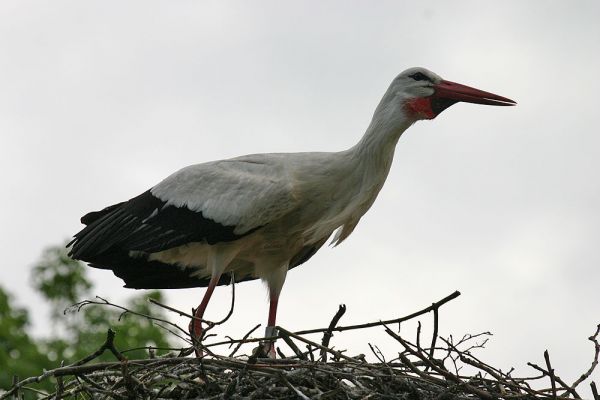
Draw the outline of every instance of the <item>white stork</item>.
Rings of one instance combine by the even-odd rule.
[[[392,82],[376,109],[371,122],[362,138],[351,148],[338,152],[319,152],[258,154],[188,166],[174,173],[147,191],[131,199],[85,215],[80,221],[87,226],[73,237],[70,257],[88,262],[92,267],[112,270],[130,288],[174,288],[207,287],[204,297],[195,312],[197,318],[191,326],[192,335],[199,338],[202,331],[201,320],[216,285],[229,284],[232,272],[236,282],[261,278],[268,286],[270,302],[266,335],[272,335],[275,324],[278,299],[288,271],[310,259],[335,231],[332,244],[337,245],[350,235],[361,218],[373,203],[385,181],[391,166],[396,144],[403,132],[418,120],[434,118],[449,106],[461,101],[488,105],[509,106],[517,104],[510,99],[445,80],[427,69],[411,68],[399,74]],[[274,358],[274,347],[270,342],[265,350]]]

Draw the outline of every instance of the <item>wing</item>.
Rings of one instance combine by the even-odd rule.
[[[286,167],[285,158],[278,154],[260,154],[240,157],[233,159],[195,165],[185,168],[172,175],[160,183],[151,190],[152,194],[171,206],[184,207],[192,211],[201,213],[206,218],[227,226],[233,226],[235,234],[244,234],[281,217],[293,209],[298,203],[293,194],[293,181]]]
[[[70,255],[74,258],[92,262],[102,259],[106,260],[105,254],[129,252],[153,253],[193,242],[205,242],[209,244],[233,241],[254,231],[289,212],[296,204],[284,166],[267,155],[259,155],[195,165],[183,169],[170,176],[150,190],[128,201],[108,207],[101,211],[89,213],[81,219],[88,226],[74,236]]]

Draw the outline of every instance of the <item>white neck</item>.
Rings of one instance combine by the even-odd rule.
[[[385,180],[392,162],[396,145],[402,133],[414,123],[415,119],[409,118],[402,108],[393,102],[386,101],[386,96],[377,108],[371,122],[361,140],[349,150],[358,159],[357,161],[365,167],[365,172],[373,177],[380,176]]]
[[[414,121],[407,118],[401,109],[388,107],[386,102],[382,102],[376,110],[372,120],[361,140],[354,146],[346,151],[339,153],[343,155],[343,174],[336,183],[339,190],[338,194],[340,199],[339,206],[329,210],[332,214],[330,218],[331,222],[322,232],[318,232],[316,236],[328,234],[335,228],[342,226],[343,228],[338,230],[332,242],[338,244],[344,240],[352,231],[362,216],[373,204],[387,177],[392,163],[395,147],[401,135]]]

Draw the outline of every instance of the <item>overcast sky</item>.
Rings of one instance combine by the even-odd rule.
[[[326,326],[341,302],[349,307],[342,324],[398,317],[421,308],[458,289],[464,294],[441,310],[441,335],[492,331],[495,335],[480,357],[508,370],[512,365],[529,374],[526,361],[543,363],[542,352],[548,348],[558,373],[571,382],[590,365],[593,349],[588,339],[600,321],[600,147],[598,97],[600,90],[600,2],[514,1],[267,2],[181,1],[64,1],[42,2],[3,0],[0,4],[0,244],[1,253],[0,284],[16,296],[19,304],[32,306],[35,332],[43,334],[47,311],[29,286],[29,270],[44,247],[60,243],[80,229],[79,216],[140,194],[174,171],[189,164],[259,152],[334,151],[350,147],[361,137],[377,104],[392,78],[407,67],[424,66],[448,79],[515,99],[518,107],[488,107],[469,104],[454,105],[435,120],[416,124],[401,137],[390,175],[375,204],[346,242],[334,249],[324,249],[308,263],[290,273],[280,300],[279,323],[293,330]],[[266,292],[259,282],[239,284],[235,316],[221,332],[235,337],[267,318]],[[354,353],[368,352],[367,342],[377,343],[391,358],[398,347],[379,330],[337,336],[331,342]],[[98,294],[120,302],[134,293],[109,272],[90,270]],[[187,310],[199,303],[204,289],[167,291],[169,304]],[[208,309],[207,318],[220,319],[228,310],[229,288],[218,289]],[[402,332],[412,339],[414,325],[405,325]]]

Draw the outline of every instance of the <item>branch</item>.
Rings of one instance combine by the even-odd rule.
[[[594,343],[595,348],[595,352],[593,360],[591,365],[589,369],[585,373],[581,375],[581,377],[572,384],[571,388],[574,389],[582,382],[588,378],[589,378],[591,374],[594,370],[597,367],[600,353],[600,345],[597,338],[600,332],[600,324],[598,324],[595,333],[587,339]]]
[[[392,324],[406,321],[440,308],[444,304],[460,296],[462,294],[458,291],[453,292],[453,293],[434,303],[432,305],[421,310],[403,317],[395,319],[361,324],[348,326],[336,327],[332,331],[340,332],[350,330],[360,329]],[[295,332],[298,335],[326,332],[329,328],[321,328],[317,329],[304,330]]]
[[[84,300],[73,305],[68,309],[75,309],[79,311],[84,307],[90,305],[105,305],[113,307],[119,309],[123,311],[121,315],[122,316],[125,314],[130,314],[142,317],[152,321],[158,321],[165,324],[169,325],[176,329],[181,331],[187,335],[187,331],[180,327],[176,324],[170,321],[152,316],[147,314],[141,313],[134,311],[122,306],[112,303],[105,299],[99,296],[95,297],[101,301]],[[149,299],[151,302],[155,302],[153,300]],[[153,303],[157,304],[158,302]]]
[[[439,316],[438,307],[437,307],[433,309],[434,317],[434,327],[429,355],[429,357],[432,361],[434,358],[434,354],[436,342],[438,335],[438,328]]]
[[[233,313],[234,309],[235,301],[235,280],[234,273],[232,270],[230,274],[231,276],[231,302],[229,311],[227,315],[221,320],[213,323],[214,326],[223,324],[223,323],[227,322]]]
[[[260,324],[255,325],[250,331],[247,332],[238,344],[234,349],[229,355],[229,357],[233,357],[235,354],[239,349],[245,342],[252,333],[262,325]]]
[[[108,328],[107,334],[107,338],[101,347],[93,353],[79,361],[72,364],[67,367],[62,367],[52,370],[46,371],[42,374],[38,376],[28,378],[14,384],[10,390],[0,396],[0,400],[4,399],[14,393],[16,393],[23,387],[32,383],[38,383],[46,379],[51,376],[57,377],[58,376],[69,375],[67,374],[56,374],[60,371],[72,371],[82,367],[85,364],[101,355],[108,349],[119,361],[123,361],[127,359],[114,347],[114,340],[115,332]],[[95,363],[92,367],[99,365]]]
[[[547,376],[551,379],[552,388],[548,390],[553,391],[553,397],[556,397],[556,391],[558,390],[556,387],[555,382],[557,382],[563,387],[559,390],[565,390],[572,394],[576,398],[581,398],[575,390],[570,387],[558,376],[554,375],[554,369],[550,374],[550,371],[547,371],[535,364],[530,362],[526,364],[537,370],[543,374],[543,376]],[[547,351],[544,352],[545,359]]]
[[[556,387],[556,380],[554,372],[554,370],[551,366],[548,350],[544,350],[544,357],[548,370],[548,374],[550,378],[551,382],[553,397],[555,399],[557,398]]]
[[[494,400],[495,397],[484,391],[462,381],[459,376],[453,374],[444,369],[442,369],[437,366],[430,360],[418,351],[414,351],[410,345],[403,339],[389,328],[390,327],[385,326],[386,333],[387,333],[401,343],[403,346],[409,353],[418,358],[424,363],[430,367],[435,371],[447,379],[460,384],[464,386],[465,389],[471,393],[476,395],[483,399],[490,400]]]
[[[322,341],[322,347],[328,347],[330,340],[333,335],[333,330],[339,321],[346,311],[346,306],[343,304],[341,304],[338,310],[332,319],[328,327],[323,336]],[[327,352],[322,349],[321,352],[321,360],[326,363],[327,360]]]
[[[331,330],[333,332],[339,332],[379,326],[396,323],[401,323],[427,313],[462,295],[459,291],[455,291],[455,292],[425,308],[419,311],[400,318],[356,325],[336,327]],[[235,339],[216,342],[208,344],[203,344],[203,348],[238,343],[242,341],[245,343],[258,342],[263,340],[266,338],[254,338],[245,340]],[[306,330],[304,330],[293,332],[297,335],[303,335],[317,333],[323,333],[328,331],[329,327],[327,328],[321,328]]]
[[[594,381],[593,380],[590,384],[592,392],[594,399],[595,400],[600,400],[600,396],[597,389],[596,385]]]
[[[281,332],[285,333],[287,335],[305,343],[320,349],[328,352],[334,355],[339,358],[341,358],[354,363],[359,362],[355,359],[347,356],[338,351],[328,348],[314,342],[302,337],[295,333],[293,333],[279,326],[275,327]]]

